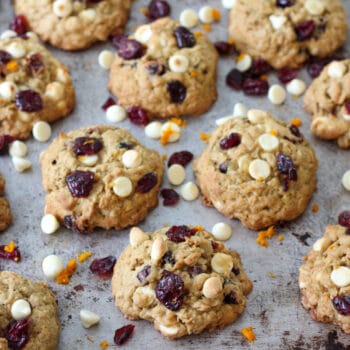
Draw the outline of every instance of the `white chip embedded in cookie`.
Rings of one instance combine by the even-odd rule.
[[[0,232],[5,230],[10,224],[12,221],[12,216],[9,204],[7,200],[4,196],[5,188],[5,181],[1,173],[0,174]]]

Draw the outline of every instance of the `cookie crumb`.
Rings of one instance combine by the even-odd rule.
[[[92,256],[92,253],[88,251],[87,252],[83,252],[79,253],[78,257],[78,261],[81,263],[87,260],[88,258]]]
[[[315,213],[317,213],[319,210],[320,209],[318,204],[316,203],[314,204],[313,204],[312,208],[312,212]]]
[[[108,348],[109,344],[109,342],[105,340],[101,342],[100,341],[100,345],[99,343],[101,349],[104,350]]]
[[[241,334],[250,342],[254,342],[256,338],[256,336],[253,330],[253,327],[246,327],[241,330]]]
[[[269,246],[267,239],[270,239],[278,233],[274,230],[274,226],[270,226],[266,231],[260,231],[256,240],[257,243],[262,246],[266,248]]]

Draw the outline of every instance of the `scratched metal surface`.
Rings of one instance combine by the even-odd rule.
[[[204,207],[200,200],[190,203],[181,202],[176,208],[166,208],[159,205],[140,226],[145,230],[153,230],[165,224],[201,224],[210,230],[217,221],[225,221],[233,226],[234,234],[226,244],[240,253],[247,273],[254,282],[254,290],[249,296],[247,309],[241,318],[234,324],[221,331],[186,337],[177,341],[170,342],[155,331],[150,323],[143,321],[132,322],[137,326],[134,335],[123,348],[128,349],[178,348],[191,349],[330,349],[326,344],[329,333],[335,329],[343,346],[350,345],[350,338],[332,326],[314,322],[300,304],[297,280],[299,267],[312,242],[322,235],[325,225],[336,222],[338,211],[349,207],[350,196],[341,186],[341,176],[349,167],[350,156],[348,151],[340,150],[333,144],[314,139],[309,133],[309,116],[302,110],[302,100],[295,101],[290,96],[283,107],[273,107],[266,98],[246,98],[243,94],[229,90],[224,83],[225,75],[233,65],[232,59],[220,59],[218,81],[219,99],[209,112],[197,119],[190,119],[179,143],[163,147],[158,142],[145,138],[142,128],[136,127],[126,121],[119,125],[129,130],[146,145],[167,154],[184,149],[191,150],[197,157],[204,147],[198,138],[199,131],[211,132],[215,126],[215,119],[230,113],[235,102],[242,101],[249,107],[263,107],[285,121],[297,116],[303,119],[302,131],[313,144],[319,158],[318,189],[311,202],[320,204],[320,213],[312,214],[310,205],[302,217],[285,228],[278,230],[285,237],[282,243],[273,238],[268,249],[258,246],[255,241],[256,233],[243,228],[239,222],[227,220],[213,209]],[[27,141],[29,157],[33,164],[32,170],[24,174],[16,173],[9,157],[0,157],[0,169],[7,181],[7,195],[11,203],[14,219],[12,226],[0,236],[0,245],[15,239],[21,250],[23,258],[20,264],[1,261],[0,268],[16,271],[35,279],[45,279],[41,269],[41,261],[48,254],[59,254],[66,261],[82,251],[91,250],[96,258],[112,254],[118,256],[128,242],[128,231],[110,232],[99,231],[88,236],[76,235],[62,228],[56,235],[48,236],[41,233],[40,222],[44,206],[44,195],[38,158],[40,153],[48,144],[40,144],[32,139]],[[109,281],[102,281],[89,273],[88,263],[80,264],[68,287],[49,282],[57,297],[62,328],[59,350],[98,349],[100,341],[107,340],[113,344],[113,331],[128,322],[113,304]],[[68,118],[53,125],[54,137],[60,132],[95,123],[106,123],[104,112],[99,108],[108,95],[106,88],[108,73],[97,66],[97,55],[102,48],[113,49],[109,43],[96,45],[88,50],[76,53],[69,53],[49,48],[60,59],[69,66],[77,92],[77,105],[73,114]],[[209,35],[214,40],[227,39],[226,27],[228,11],[223,10],[220,1],[179,0],[172,2],[172,16],[177,19],[182,8],[189,6],[197,10],[203,5],[209,3],[222,9],[223,19]],[[87,308],[103,316],[100,325],[89,330],[82,329],[79,318],[80,308]],[[0,31],[6,29],[13,14],[10,1],[0,0]],[[145,21],[138,9],[147,5],[148,0],[134,1],[128,30]],[[247,326],[254,326],[257,338],[252,346],[240,336],[240,329]],[[188,166],[187,179],[193,179],[192,171]],[[307,233],[311,236],[303,242],[299,238]],[[304,71],[299,75],[309,82],[307,75]],[[271,83],[277,80],[273,74],[269,77]],[[269,277],[269,272],[275,273],[276,278]],[[83,286],[83,290],[75,290],[75,286]],[[347,1],[346,6],[350,11],[350,5]],[[88,336],[95,342],[89,343]],[[169,185],[165,178],[164,186]]]

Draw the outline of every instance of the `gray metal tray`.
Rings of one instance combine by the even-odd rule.
[[[264,248],[256,244],[256,233],[245,229],[239,222],[226,219],[215,210],[203,206],[200,200],[190,203],[183,201],[175,208],[166,208],[160,204],[140,226],[145,230],[151,231],[167,224],[200,224],[210,230],[216,222],[223,221],[233,226],[234,234],[226,244],[240,253],[247,273],[254,282],[254,288],[249,297],[247,309],[237,322],[221,331],[186,337],[176,341],[169,341],[153,329],[150,323],[143,321],[132,322],[136,325],[135,333],[123,348],[130,349],[178,348],[191,349],[326,349],[326,343],[330,332],[335,329],[342,344],[350,345],[350,337],[333,326],[315,322],[300,304],[298,282],[298,267],[303,263],[302,258],[316,239],[322,235],[327,224],[336,223],[338,212],[349,207],[350,195],[342,188],[341,177],[350,166],[348,151],[338,149],[336,145],[315,139],[309,133],[309,117],[302,107],[302,99],[296,100],[289,96],[283,107],[275,107],[265,98],[247,98],[241,93],[234,92],[225,86],[225,75],[233,66],[232,58],[220,59],[218,79],[219,99],[210,111],[199,118],[190,119],[179,143],[163,147],[156,141],[146,138],[142,128],[134,126],[127,120],[119,125],[130,131],[147,146],[169,155],[174,151],[186,149],[198,156],[205,146],[199,139],[199,131],[210,132],[215,128],[215,119],[230,114],[235,103],[241,101],[249,107],[264,108],[285,121],[298,116],[303,120],[302,131],[313,145],[319,158],[318,189],[304,215],[279,232],[285,237],[281,243],[275,238],[271,240],[269,249]],[[96,258],[112,254],[117,256],[128,243],[128,230],[105,232],[101,230],[87,236],[73,234],[62,227],[57,234],[48,236],[41,233],[40,222],[44,208],[44,192],[42,188],[39,161],[40,152],[46,149],[49,143],[42,144],[30,139],[27,143],[33,167],[31,171],[20,175],[16,172],[9,157],[0,157],[0,170],[4,175],[7,182],[7,194],[15,217],[12,226],[0,236],[0,244],[5,244],[14,239],[19,244],[23,258],[19,264],[0,260],[0,268],[16,271],[34,279],[45,280],[41,267],[42,260],[46,255],[55,254],[61,255],[65,263],[80,252],[90,250]],[[88,262],[79,265],[69,285],[63,286],[48,282],[57,295],[62,330],[59,349],[64,350],[99,349],[99,342],[106,339],[112,344],[115,330],[128,322],[114,305],[111,294],[110,281],[103,281],[91,275]],[[81,52],[71,53],[48,48],[70,68],[77,94],[77,107],[70,117],[53,125],[53,138],[61,131],[67,131],[91,124],[108,123],[100,107],[109,95],[106,86],[109,73],[101,69],[97,63],[98,53],[105,48],[113,49],[109,43],[103,43]],[[227,40],[226,31],[228,12],[222,8],[221,1],[178,0],[172,2],[172,18],[178,18],[182,9],[188,6],[197,10],[206,3],[222,9],[223,18],[220,23],[214,25],[210,37],[214,40]],[[86,331],[80,324],[79,315],[80,308],[88,308],[102,316],[101,324]],[[130,32],[136,25],[144,22],[144,16],[140,14],[139,9],[147,6],[149,0],[139,0],[134,2],[128,28]],[[6,29],[13,15],[10,0],[0,0],[0,32]],[[240,328],[253,325],[257,336],[255,344],[250,344],[240,335]],[[319,204],[321,210],[316,214],[310,210],[313,203]],[[191,167],[187,167],[187,180],[193,179]],[[310,82],[306,72],[302,71],[300,75],[305,81]],[[270,83],[277,82],[273,73],[270,77]],[[349,1],[343,2],[350,11]],[[275,274],[276,278],[271,278],[269,272]],[[163,186],[169,186],[165,178]]]

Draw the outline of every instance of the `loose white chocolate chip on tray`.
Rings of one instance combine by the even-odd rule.
[[[167,174],[168,179],[171,184],[177,186],[181,184],[182,184],[185,179],[186,173],[185,175],[185,170],[183,166],[179,164],[174,164],[169,167]]]
[[[133,227],[130,231],[130,245],[134,247],[148,239],[148,237],[141,229],[137,227]]]
[[[82,309],[80,312],[80,319],[84,328],[89,328],[99,323],[101,318],[100,316],[95,313],[85,309]]]
[[[45,257],[42,262],[42,269],[45,276],[49,278],[54,279],[64,268],[61,258],[56,255],[50,255],[46,257]]]
[[[192,182],[188,182],[181,186],[180,193],[182,198],[187,201],[193,201],[198,198],[199,194],[199,190],[197,186],[197,185]]]
[[[28,152],[26,144],[24,142],[17,140],[16,140],[12,142],[9,147],[9,153],[11,157],[19,157],[21,158],[26,157],[26,156]]]
[[[47,214],[43,216],[41,222],[41,229],[43,233],[48,234],[52,234],[58,230],[60,226],[60,225],[57,219],[54,215],[51,214]]]
[[[49,140],[51,136],[52,132],[50,124],[44,121],[39,121],[34,124],[32,132],[35,139],[40,142],[45,142]]]
[[[191,9],[185,9],[181,12],[179,20],[181,25],[187,27],[187,28],[191,28],[195,27],[198,23],[198,17],[195,11]]]
[[[219,222],[214,225],[212,229],[212,233],[213,235],[216,239],[224,241],[229,239],[232,235],[232,228],[228,224],[221,222]]]

